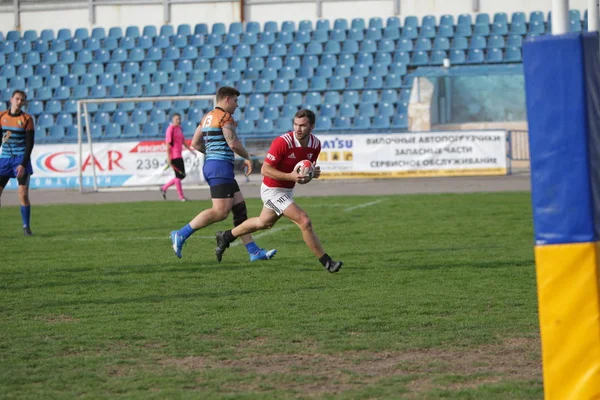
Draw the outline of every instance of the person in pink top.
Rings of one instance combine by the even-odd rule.
[[[166,131],[165,141],[167,145],[167,156],[169,164],[175,173],[175,177],[160,188],[161,194],[166,201],[166,190],[173,185],[175,184],[180,201],[187,201],[183,192],[181,181],[186,175],[184,161],[182,155],[183,146],[184,146],[195,155],[194,150],[186,143],[181,126],[181,117],[179,113],[173,113],[171,124],[170,124]]]

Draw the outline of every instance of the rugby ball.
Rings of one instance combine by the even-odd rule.
[[[297,173],[301,176],[306,178],[306,179],[303,183],[308,183],[314,176],[315,169],[311,161],[307,160],[302,160],[295,165],[294,170]]]

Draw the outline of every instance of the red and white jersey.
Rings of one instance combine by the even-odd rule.
[[[276,138],[271,145],[268,153],[265,158],[265,162],[273,166],[279,171],[286,173],[291,173],[297,163],[305,159],[315,163],[321,150],[321,144],[318,138],[311,133],[309,137],[307,147],[302,147],[300,143],[296,138],[293,132],[291,131]],[[266,186],[270,187],[293,188],[297,182],[278,180],[265,176],[262,181]]]

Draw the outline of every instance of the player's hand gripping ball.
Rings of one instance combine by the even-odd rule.
[[[314,176],[315,171],[314,166],[309,160],[303,160],[298,162],[294,168],[294,171],[304,178],[297,183],[305,184],[312,180]]]

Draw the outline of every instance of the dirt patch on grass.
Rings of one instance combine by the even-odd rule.
[[[393,380],[406,390],[408,395],[423,393],[435,389],[455,390],[478,387],[485,384],[493,384],[503,381],[541,381],[541,362],[539,337],[509,339],[497,344],[467,348],[443,349],[423,349],[394,352],[375,352],[361,351],[336,354],[248,354],[248,348],[233,359],[218,359],[210,357],[188,357],[181,359],[164,359],[159,362],[164,366],[174,366],[188,370],[224,369],[244,377],[232,390],[258,390],[268,388],[297,391],[305,395],[333,394],[366,387],[372,384]]]
[[[77,320],[71,316],[62,314],[58,315],[51,315],[35,317],[35,319],[39,320],[44,321],[51,324],[73,322]]]

